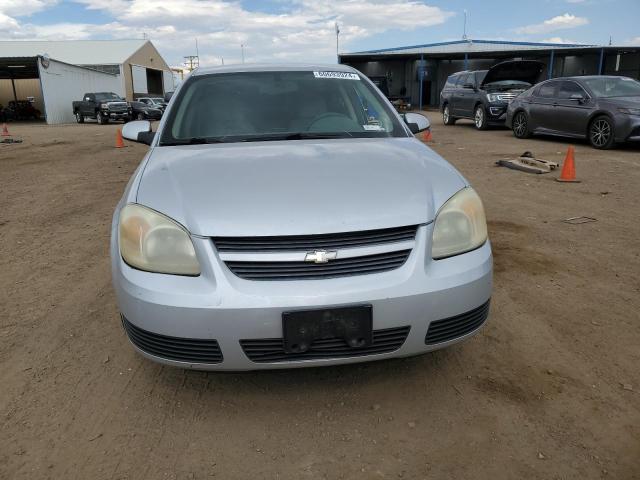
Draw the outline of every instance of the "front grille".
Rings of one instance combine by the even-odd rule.
[[[331,260],[327,263],[319,264],[300,261],[288,261],[268,262],[226,261],[226,265],[236,276],[250,280],[286,280],[309,279],[321,279],[364,274],[373,274],[395,269],[404,264],[409,256],[411,250],[402,250],[379,254]]]
[[[489,312],[490,300],[486,303],[475,309],[465,313],[449,318],[431,322],[424,342],[428,345],[440,343],[452,340],[470,333],[480,327],[487,319]]]
[[[238,237],[214,237],[213,240],[219,252],[261,252],[284,251],[303,251],[321,249],[335,249],[359,247],[411,240],[415,239],[417,229],[417,225],[402,227],[354,232],[313,235],[293,236]]]
[[[240,344],[244,352],[251,361],[259,363],[274,362],[282,362],[302,360],[339,358],[389,353],[399,349],[404,343],[410,330],[410,326],[373,330],[373,341],[371,345],[360,348],[350,348],[342,338],[333,338],[314,341],[309,350],[303,353],[290,354],[285,352],[283,338],[241,340]]]
[[[144,330],[134,325],[123,316],[122,319],[123,326],[132,343],[141,350],[147,353],[165,359],[193,363],[205,363],[210,364],[222,362],[223,356],[217,340],[213,339],[194,339],[174,337],[162,335]]]

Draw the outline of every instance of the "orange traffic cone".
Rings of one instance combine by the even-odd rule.
[[[116,141],[115,148],[124,148],[125,146],[122,135],[121,130],[122,129],[118,129],[116,135]]]
[[[426,142],[431,142],[432,140],[432,134],[430,129],[428,129],[423,132],[423,141]]]
[[[572,182],[577,183],[581,181],[576,178],[574,159],[574,147],[569,145],[567,152],[560,176],[556,181],[563,182]]]
[[[3,123],[2,131],[1,136],[11,136],[11,135],[8,130],[7,124],[5,123]]]

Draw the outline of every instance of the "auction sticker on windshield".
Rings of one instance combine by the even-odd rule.
[[[354,73],[344,72],[318,71],[314,71],[313,73],[315,78],[326,78],[343,79],[356,80],[360,80],[360,76]]]

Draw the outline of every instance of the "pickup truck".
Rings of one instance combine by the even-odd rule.
[[[126,122],[130,119],[131,113],[131,109],[127,102],[118,95],[112,92],[98,92],[96,93],[85,93],[82,101],[73,101],[72,104],[74,114],[78,123],[84,123],[85,118],[95,118],[99,124],[105,124],[112,120],[122,120]]]

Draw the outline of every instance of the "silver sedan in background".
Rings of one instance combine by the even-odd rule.
[[[413,136],[429,127],[428,120],[419,114],[398,115],[374,85],[358,71],[343,65],[243,65],[197,70],[178,88],[155,134],[147,121],[131,122],[122,129],[125,138],[150,144],[149,150],[128,185],[113,217],[111,244],[113,282],[124,328],[134,348],[150,360],[181,367],[211,370],[251,370],[340,364],[414,355],[445,347],[475,334],[487,319],[492,288],[492,258],[481,199],[457,170]]]

